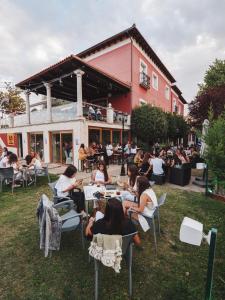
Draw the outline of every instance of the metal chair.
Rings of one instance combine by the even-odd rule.
[[[34,182],[36,187],[37,181],[37,177],[42,177],[46,176],[48,177],[48,181],[50,184],[50,181],[51,183],[49,174],[48,169],[48,163],[47,165],[41,168],[42,169],[36,169],[38,168],[34,167]]]
[[[48,185],[50,188],[53,194],[53,200],[54,204],[56,204],[60,202],[68,200],[72,200],[69,196],[61,197],[57,196],[57,191],[55,187],[55,186],[57,182],[58,181],[53,181],[55,182],[48,183]]]
[[[151,224],[152,224],[152,228],[154,239],[155,251],[157,255],[157,245],[156,230],[155,221],[155,217],[157,214],[158,224],[158,231],[160,236],[160,214],[159,210],[160,206],[161,206],[165,203],[167,194],[165,193],[162,195],[161,195],[158,201],[158,206],[153,210],[152,211],[151,215],[146,215],[143,213],[139,213],[141,215],[145,218],[151,228]],[[131,219],[131,217],[132,213],[137,213],[135,210],[130,209],[129,208],[128,213]]]
[[[160,234],[160,211],[159,213],[160,206],[164,205],[165,201],[166,201],[167,193],[163,193],[165,194],[162,194],[158,200],[157,214],[158,222],[158,226],[159,236]]]
[[[132,297],[132,268],[133,248],[133,240],[132,242],[133,237],[138,233],[136,232],[128,235],[124,235],[122,238],[122,254],[126,261],[128,267],[129,279],[129,297]],[[99,269],[100,261],[94,259],[95,273],[95,300],[98,300],[99,298]]]
[[[73,200],[67,200],[53,205],[54,208],[58,210],[61,209],[65,209],[65,208],[69,210],[68,212],[60,216],[62,221],[62,228],[61,232],[66,232],[76,230],[80,230],[81,236],[82,247],[83,249],[85,248],[84,239],[84,226],[83,217],[82,213],[78,213],[74,208],[74,204]]]
[[[2,192],[3,184],[6,180],[8,180],[12,181],[12,194],[14,190],[14,180],[15,176],[14,175],[14,171],[13,167],[8,167],[10,168],[0,168],[0,192]]]
[[[84,236],[83,219],[82,214],[77,213],[73,205],[74,205],[72,200],[70,200],[64,201],[54,205],[45,194],[43,194],[40,200],[42,204],[40,207],[42,207],[42,212],[46,209],[50,207],[52,207],[57,210],[64,209],[68,209],[68,212],[65,213],[61,215],[60,216],[62,223],[61,232],[66,232],[71,231],[80,230],[81,234],[81,239],[83,250],[84,248]],[[39,224],[42,224],[44,220],[43,221],[43,217],[47,214],[41,213],[39,210],[38,214],[39,218]],[[48,253],[52,256],[52,250],[48,249]],[[51,214],[49,214],[50,219],[51,218]],[[55,220],[52,221],[55,222]]]

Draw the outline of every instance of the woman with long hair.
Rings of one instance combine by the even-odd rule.
[[[87,149],[86,149],[84,144],[82,143],[80,146],[79,151],[78,149],[79,155],[79,160],[84,161],[87,157]]]
[[[137,180],[137,196],[138,202],[136,203],[129,201],[124,201],[123,204],[124,210],[126,214],[128,212],[126,211],[130,208],[138,213],[145,213],[146,215],[151,214],[152,209],[153,209],[158,206],[157,198],[155,193],[151,187],[151,186],[148,180],[145,176],[139,176]]]
[[[151,169],[150,160],[151,156],[150,153],[146,152],[144,155],[142,163],[139,171],[140,175],[144,175],[145,176],[149,179],[151,178],[151,172],[152,174]]]
[[[74,165],[69,165],[64,172],[59,178],[55,186],[55,188],[57,191],[57,196],[62,198],[63,202],[63,198],[69,196],[73,199],[75,204],[77,205],[77,209],[79,213],[83,213],[83,216],[86,216],[86,213],[84,212],[85,204],[84,193],[82,192],[73,192],[74,189],[79,187],[82,183],[82,180],[76,180],[77,169]]]
[[[134,158],[134,163],[140,168],[143,161],[143,151],[142,150],[138,150]]]
[[[91,180],[93,183],[98,184],[106,184],[111,183],[111,178],[108,174],[107,169],[105,162],[101,161],[98,164],[97,170],[96,170],[92,173]]]
[[[15,176],[14,178],[15,182],[21,182],[23,179],[23,174],[21,170],[21,167],[19,163],[17,155],[13,153],[11,153],[8,158],[8,160],[6,166],[7,167],[13,167],[14,174]],[[14,186],[15,187],[17,187],[16,183]]]
[[[95,234],[102,233],[100,234],[117,235],[127,235],[133,233],[137,231],[134,225],[131,220],[126,217],[125,217],[122,204],[119,200],[115,198],[110,198],[107,202],[105,210],[105,214],[103,218],[95,222],[95,220],[92,216],[90,219],[86,229],[86,235],[90,237],[91,237]],[[136,244],[140,244],[140,239],[138,234],[136,234],[133,239],[135,243]]]

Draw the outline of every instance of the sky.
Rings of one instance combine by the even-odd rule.
[[[185,99],[189,102],[194,99],[198,89],[198,83],[203,82],[204,74],[208,67],[216,58],[225,60],[225,0],[110,0],[4,0],[0,0],[0,88],[4,81],[10,81],[16,83],[60,60],[71,54],[75,54],[129,27],[134,23],[175,78],[178,86],[181,90]]]

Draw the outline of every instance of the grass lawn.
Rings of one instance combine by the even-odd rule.
[[[87,251],[82,251],[79,233],[63,233],[60,252],[54,252],[52,258],[44,258],[43,254],[39,249],[39,232],[35,213],[38,200],[42,192],[51,195],[46,183],[42,182],[39,186],[25,189],[16,189],[14,195],[9,192],[0,193],[0,299],[10,299],[15,300],[24,299],[31,300],[38,299],[42,300],[75,299],[93,299],[94,293],[94,269],[93,262],[89,263]],[[208,254],[208,245],[196,247],[179,242],[179,228],[184,216],[189,216],[203,223],[206,233],[212,227],[216,227],[218,231],[213,291],[214,300],[220,300],[225,299],[225,246],[224,242],[225,228],[225,204],[211,199],[206,199],[203,195],[195,193],[161,187],[154,187],[158,195],[166,191],[168,195],[167,201],[161,210],[161,224],[162,234],[158,241],[158,257],[155,256],[153,238],[147,233],[140,232],[143,246],[143,250],[134,249],[133,266],[133,299],[197,300],[204,299],[204,293]],[[128,299],[127,289],[128,285],[128,274],[125,264],[123,264],[121,273],[116,275],[112,269],[102,268],[100,275],[100,299]]]

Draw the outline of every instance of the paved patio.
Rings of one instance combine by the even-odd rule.
[[[166,183],[164,186],[166,187],[183,190],[188,191],[204,193],[205,191],[205,189],[200,187],[193,184],[192,183],[194,180],[194,176],[192,176],[190,181],[189,185],[184,186],[184,187],[169,183]],[[50,174],[59,175],[63,173],[67,166],[65,165],[63,165],[51,163],[50,165],[49,163],[49,172]],[[108,171],[109,173],[113,178],[115,181],[119,175],[120,176],[121,165],[110,165]],[[88,173],[79,171],[77,175],[78,180],[79,179],[83,179],[85,183],[86,182],[89,182],[91,177],[91,172]],[[126,180],[127,176],[124,176],[124,180]]]

